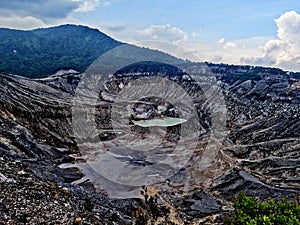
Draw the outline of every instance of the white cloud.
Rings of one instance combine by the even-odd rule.
[[[167,25],[152,25],[149,27],[141,31],[140,33],[144,40],[152,40],[168,42],[175,44],[177,44],[184,43],[188,41],[188,36],[185,32],[178,28],[169,24],[165,24]]]
[[[294,11],[289,11],[291,12],[287,12],[275,20],[277,27],[277,39],[272,39],[267,42],[262,48],[263,52],[261,56],[257,57],[249,57],[241,58],[241,61],[245,63],[251,63],[271,66],[280,67],[284,69],[291,70],[295,70],[300,71],[300,14],[298,14]]]
[[[196,51],[195,51],[191,48],[185,47],[185,45],[162,41],[150,40],[146,40],[148,41],[135,41],[131,43],[133,44],[142,47],[146,47],[151,49],[158,50],[165,52],[182,59],[188,59],[194,61],[200,61],[199,57],[196,55]]]
[[[108,22],[103,21],[98,27],[101,30],[108,33],[111,36],[119,40],[130,43],[151,41],[158,42],[162,42],[174,44],[181,44],[188,43],[189,39],[188,38],[188,34],[183,31],[179,28],[169,24],[163,25],[150,25],[149,27],[141,29],[133,28],[129,26],[122,24],[115,24]]]
[[[188,49],[193,49],[200,60],[201,61],[206,61],[218,63],[223,62],[221,63],[236,64],[241,64],[240,58],[257,57],[259,56],[260,51],[259,47],[265,43],[271,38],[267,37],[254,37],[252,38],[236,40],[227,43],[225,39],[220,41],[222,43],[218,43],[219,41],[212,43],[198,44],[189,43],[184,46]]]
[[[79,0],[71,0],[74,2],[79,2],[80,4],[78,8],[73,11],[78,12],[85,12],[94,10],[100,3],[100,0],[83,0],[85,1]]]
[[[220,38],[216,43],[222,46],[223,49],[226,50],[231,49],[237,47],[237,44],[233,42],[226,42],[225,38]]]
[[[75,24],[80,25],[78,24],[84,25],[77,20],[76,20],[70,17],[68,17],[64,19],[58,19],[54,21],[50,25],[41,20],[31,16],[21,17],[17,15],[12,15],[9,17],[1,17],[0,15],[0,27],[5,27],[15,29],[26,30],[30,30],[38,28],[43,28],[51,26],[55,26],[65,24]]]
[[[217,43],[219,44],[223,44],[225,42],[225,38],[220,38]]]
[[[232,42],[228,42],[223,45],[223,49],[235,48],[236,46],[236,44]]]
[[[169,24],[161,25],[150,25],[149,27],[142,29],[132,29],[127,26],[111,24],[107,23],[103,23],[99,28],[101,30],[107,31],[108,34],[117,39],[122,41],[142,47],[145,47],[166,52],[175,56],[183,59],[187,59],[195,61],[199,61],[199,58],[195,55],[195,51],[191,48],[188,48],[187,45],[189,42],[188,34],[179,28]]]
[[[278,28],[277,33],[279,39],[287,41],[291,43],[300,44],[299,33],[300,35],[300,14],[298,14],[294,11],[290,11],[282,15],[282,16],[275,20],[276,23]]]
[[[24,30],[33,29],[37,27],[46,27],[46,24],[42,21],[36,18],[29,16],[25,17],[21,17],[16,15],[11,15],[11,17],[0,17],[0,26],[3,27],[7,27],[16,29],[20,29]]]
[[[268,37],[255,37],[246,39],[227,41],[223,38],[220,38],[217,42],[213,43],[199,44],[201,43],[191,43],[187,34],[179,28],[169,25],[153,25],[139,32],[128,32],[128,40],[134,43],[140,40],[152,40],[164,42],[168,42],[179,45],[185,49],[185,56],[192,55],[195,60],[195,54],[200,61],[206,61],[221,62],[232,64],[246,64],[278,67],[288,70],[300,71],[300,14],[298,14],[294,11],[291,11],[284,14],[275,20],[277,27],[277,37],[276,39]],[[157,49],[163,50],[162,45],[164,44],[152,44],[152,49],[157,45]],[[175,55],[181,57],[182,53]]]
[[[129,43],[158,50],[164,51],[177,57],[194,61],[208,61],[218,63],[241,64],[241,57],[245,58],[252,57],[259,57],[259,47],[267,42],[271,37],[255,37],[247,39],[237,40],[233,40],[229,42],[226,42],[225,38],[220,38],[218,41],[209,43],[193,43],[187,34],[182,30],[171,25],[152,25],[147,28],[141,29],[135,29],[124,26],[121,26],[121,29],[114,29],[115,24],[104,23],[98,28],[101,30],[106,32],[110,35],[119,40]],[[192,33],[190,33],[191,37]]]

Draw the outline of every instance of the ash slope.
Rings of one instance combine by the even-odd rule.
[[[46,200],[40,195],[39,186],[44,186],[45,195],[53,196],[53,192],[61,193],[60,187],[52,187],[48,184],[57,184],[66,188],[69,194],[63,198],[58,195],[58,202],[64,203],[69,202],[65,209],[69,212],[69,218],[59,217],[59,213],[61,209],[52,204],[49,209],[63,224],[74,221],[77,216],[85,217],[87,224],[103,223],[108,225],[114,221],[119,224],[131,224],[134,219],[133,213],[140,207],[147,208],[140,200],[113,200],[106,198],[103,193],[95,194],[91,183],[87,183],[77,186],[70,183],[81,178],[83,174],[77,169],[62,169],[57,166],[62,163],[75,161],[70,155],[78,152],[71,128],[71,99],[82,74],[66,74],[59,76],[33,80],[16,76],[0,74],[0,150],[1,154],[0,163],[1,186],[2,190],[8,190],[0,195],[1,220],[5,222],[10,220],[19,223],[25,222],[34,223],[37,216],[40,221],[48,221],[35,215],[28,207],[42,207]],[[226,212],[226,207],[233,196],[241,191],[258,196],[263,199],[287,197],[292,198],[298,195],[300,183],[298,178],[300,174],[299,154],[300,138],[300,83],[299,74],[265,68],[219,65],[208,64],[210,68],[221,83],[229,113],[227,127],[230,133],[228,137],[224,142],[224,152],[230,163],[226,173],[213,182],[212,186],[203,190],[199,188],[186,195],[176,194],[165,195],[165,200],[171,204],[182,221],[204,221],[208,215],[211,221],[214,215],[221,215]],[[101,115],[108,115],[111,102],[102,101]],[[14,205],[8,202],[19,202],[22,197],[30,203]],[[12,193],[19,192],[21,196],[9,195],[8,189]],[[32,196],[25,190],[32,190]],[[217,220],[211,224],[218,224]]]

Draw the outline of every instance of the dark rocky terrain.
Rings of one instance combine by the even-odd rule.
[[[107,197],[109,191],[115,192],[119,189],[130,190],[130,185],[119,186],[113,191],[114,183],[103,178],[97,182],[84,179],[87,171],[78,169],[93,153],[90,149],[87,155],[83,150],[90,148],[102,140],[104,150],[124,157],[128,155],[128,151],[119,148],[114,139],[120,137],[129,140],[127,136],[118,136],[112,126],[111,112],[113,104],[110,97],[118,93],[132,81],[137,74],[141,77],[151,77],[152,67],[138,66],[134,65],[119,71],[107,81],[107,88],[99,97],[96,109],[96,123],[101,132],[97,137],[80,140],[73,135],[72,112],[72,101],[76,93],[76,87],[85,74],[81,73],[64,74],[35,80],[8,74],[0,74],[0,81],[0,223],[5,224],[131,224],[135,221],[139,225],[151,220],[153,224],[222,224],[222,217],[232,209],[232,198],[240,192],[257,196],[263,200],[271,198],[279,199],[284,196],[291,199],[299,195],[300,184],[299,180],[300,172],[299,156],[300,138],[300,80],[299,73],[291,73],[276,69],[245,66],[233,66],[208,64],[206,68],[213,79],[200,88],[189,76],[189,70],[177,70],[170,75],[167,67],[163,69],[156,65],[160,76],[170,79],[190,90],[203,131],[199,135],[198,146],[188,140],[184,140],[183,145],[186,149],[192,147],[196,149],[192,159],[165,181],[141,188],[137,187],[138,192],[143,191],[143,198],[116,199]],[[201,150],[205,147],[213,126],[211,111],[201,89],[217,84],[220,86],[227,110],[226,123],[226,135],[223,139],[212,167],[205,170],[198,170],[197,161],[204,157]],[[143,99],[143,104],[137,103],[142,113],[146,112],[160,109],[161,114],[169,115],[172,107],[153,100]],[[140,163],[146,158],[137,152],[130,156],[130,163]],[[181,185],[185,180],[178,181],[187,174],[192,174],[187,191]],[[165,148],[158,146],[158,151],[173,149],[171,144]],[[86,148],[79,147],[82,143],[88,144]],[[120,126],[119,130],[123,131],[129,128]],[[151,162],[155,162],[154,158],[147,156]],[[141,168],[151,165],[143,164]]]

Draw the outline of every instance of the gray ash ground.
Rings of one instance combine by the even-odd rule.
[[[1,158],[0,163],[0,171],[1,179],[0,186],[1,190],[0,195],[0,224],[111,224],[115,223],[120,224],[130,224],[130,206],[134,210],[135,206],[133,202],[129,201],[125,201],[118,206],[117,201],[109,200],[103,195],[92,194],[85,191],[80,187],[76,187],[68,185],[61,186],[51,180],[38,176],[30,169],[25,165],[19,161],[14,161]],[[124,207],[122,213],[117,212]]]
[[[87,216],[84,212],[81,212],[75,208],[77,204],[75,199],[70,194],[67,188],[58,187],[57,183],[46,181],[34,175],[31,171],[27,169],[19,162],[5,160],[2,158],[0,162],[0,173],[4,176],[0,185],[1,189],[0,198],[0,222],[4,224],[16,224],[20,223],[37,224],[72,224],[76,219],[76,217]],[[85,220],[90,222],[92,220],[84,218]]]

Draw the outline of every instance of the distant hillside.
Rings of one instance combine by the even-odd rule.
[[[101,69],[101,72],[108,70],[111,71],[110,67],[116,64],[120,66],[126,66],[128,62],[153,60],[176,65],[187,63],[182,60],[163,52],[129,45],[115,40],[98,30],[84,26],[70,25],[63,25],[55,27],[38,29],[27,31],[0,28],[0,73],[9,73],[32,78],[37,78],[46,77],[56,73],[56,71],[73,69],[79,72],[83,72],[97,60],[102,54],[119,46],[123,45],[123,48],[117,53],[113,53],[119,55],[113,59],[119,62],[101,62],[103,66],[100,69],[97,63],[92,66],[93,70]],[[287,72],[280,69],[260,67],[219,64],[206,63],[214,74],[226,74],[231,76],[226,76],[227,82],[233,83],[238,80],[247,79],[259,79],[265,74],[284,74]],[[290,73],[291,77],[299,78],[300,73]],[[150,65],[143,65],[147,68]]]
[[[27,31],[15,30],[0,28],[0,72],[10,73],[30,77],[41,77],[53,74],[59,70],[64,69],[73,69],[79,72],[83,72],[88,66],[102,54],[118,46],[122,45],[122,43],[115,40],[95,29],[83,26],[67,25],[61,25],[63,26]]]
[[[247,80],[259,80],[263,78],[271,75],[275,76],[282,75],[287,75],[291,78],[298,79],[300,79],[300,72],[295,72],[285,71],[281,69],[278,68],[266,67],[259,66],[241,65],[216,64],[206,62],[206,64],[210,69],[216,76],[221,78],[223,81],[232,85],[236,82],[243,82]]]
[[[82,73],[100,56],[106,52],[124,44],[111,38],[98,30],[84,26],[70,25],[62,25],[57,27],[46,28],[27,31],[0,28],[0,72],[14,74],[32,78],[46,77],[55,73],[60,70],[65,70],[72,69]],[[144,48],[135,47],[127,44],[121,51],[129,51],[124,53],[126,59],[120,58],[117,60],[126,61],[129,57],[132,59],[139,59],[143,61],[150,59],[155,59],[173,63],[179,63],[183,61],[163,52]],[[109,62],[111,65],[115,62]]]
[[[147,72],[156,73],[161,72],[159,73],[164,73],[168,75],[171,75],[181,73],[181,70],[178,68],[172,65],[167,64],[165,63],[148,61],[145,61],[141,62],[135,63],[124,67],[115,73],[116,74],[136,73],[138,72],[141,73]]]

